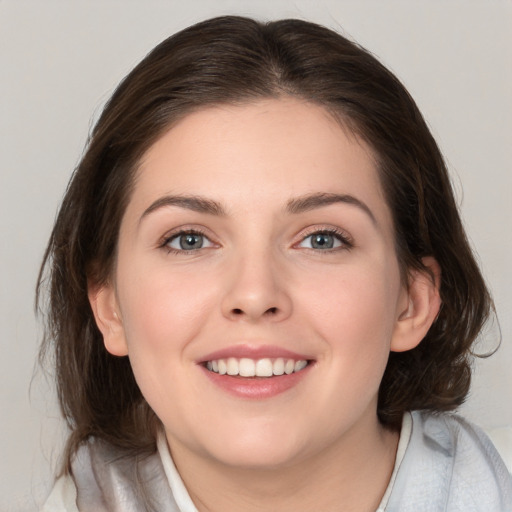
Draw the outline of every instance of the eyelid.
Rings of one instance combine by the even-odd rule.
[[[341,242],[341,246],[330,249],[321,250],[310,248],[303,248],[306,249],[310,249],[316,252],[332,252],[337,250],[350,249],[354,247],[354,241],[352,236],[346,231],[338,227],[330,226],[324,226],[321,225],[317,226],[312,226],[305,229],[298,235],[299,239],[298,241],[294,243],[294,247],[298,247],[309,237],[315,234],[327,234],[336,237]]]
[[[180,226],[166,232],[159,240],[157,244],[157,248],[162,248],[172,252],[186,254],[186,253],[197,252],[203,249],[208,249],[212,247],[219,246],[219,244],[213,240],[214,237],[204,228],[200,226],[190,225],[183,225],[185,226]],[[173,248],[168,245],[171,241],[185,234],[196,234],[202,236],[210,242],[210,246],[192,250],[180,249]]]

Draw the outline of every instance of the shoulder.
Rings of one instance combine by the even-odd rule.
[[[416,510],[435,512],[441,511],[488,512],[512,512],[512,478],[492,443],[481,429],[459,416],[451,414],[435,414],[416,411],[411,414],[412,420],[412,430],[410,440],[403,460],[399,470],[388,509],[390,512]]]
[[[164,471],[158,452],[144,455],[134,455],[98,439],[91,439],[79,449],[72,463],[71,471],[72,475],[67,475],[57,480],[50,496],[41,512],[107,512],[111,510],[122,510],[128,512],[136,512],[147,509],[150,501],[153,508],[162,512],[176,512],[177,508]]]
[[[493,444],[483,430],[462,417],[454,414],[434,414],[425,412],[415,411],[412,415],[413,429],[411,450],[417,449],[436,458],[443,456],[449,458],[453,463],[454,469],[464,469],[465,476],[474,472],[480,476],[484,473],[489,472],[495,477],[496,481],[510,483],[510,474]]]
[[[50,495],[43,506],[40,512],[79,512],[76,504],[77,492],[76,487],[72,478],[70,475],[66,475],[59,478],[55,483]]]

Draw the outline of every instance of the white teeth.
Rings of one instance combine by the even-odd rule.
[[[285,365],[284,360],[285,359],[279,358],[274,361],[273,367],[273,371],[274,375],[278,375],[279,376],[284,374],[284,369]]]
[[[271,360],[267,358],[263,359],[261,359],[256,362],[256,374],[260,377],[271,377],[273,374],[273,365]]]
[[[229,358],[227,361],[227,374],[231,376],[235,376],[239,374],[239,366],[238,361],[234,358]]]
[[[225,375],[227,372],[227,365],[225,360],[218,360],[218,373],[221,375]]]
[[[284,367],[284,372],[289,375],[290,374],[294,372],[295,368],[295,362],[292,360],[287,360]]]
[[[239,359],[231,357],[232,358],[209,361],[206,364],[206,368],[211,371],[221,375],[225,375],[247,377],[265,377],[280,376],[284,374],[290,375],[295,372],[298,372],[305,368],[308,364],[306,360],[297,360],[280,358],[274,359],[266,358],[255,360],[248,358],[243,358]]]
[[[256,375],[256,371],[255,362],[251,359],[245,358],[241,358],[239,364],[239,375],[245,377],[253,377]]]
[[[297,372],[303,369],[307,366],[307,361],[301,360],[300,360],[296,362],[294,366],[294,371]]]

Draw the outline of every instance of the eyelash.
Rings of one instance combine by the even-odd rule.
[[[196,235],[201,236],[205,239],[212,244],[214,244],[203,231],[199,229],[195,228],[193,229],[185,229],[178,231],[172,233],[164,236],[162,240],[159,244],[159,248],[165,249],[168,254],[174,254],[178,255],[189,254],[196,252],[203,248],[197,249],[177,249],[170,247],[170,243],[176,239],[182,236],[187,235]]]
[[[294,245],[299,245],[309,238],[315,235],[327,235],[332,236],[338,240],[342,246],[333,248],[321,250],[312,248],[304,248],[317,252],[324,252],[328,253],[340,250],[349,250],[354,247],[354,243],[352,238],[345,232],[337,228],[315,228],[308,232],[302,236],[300,241]]]
[[[353,248],[354,244],[352,238],[345,232],[336,228],[316,228],[304,234],[298,243],[294,244],[294,248],[299,245],[309,238],[315,235],[324,235],[331,236],[338,240],[342,246],[326,249],[304,248],[317,252],[332,252],[340,250],[349,250]],[[174,254],[178,255],[189,254],[196,252],[204,248],[186,250],[188,249],[177,249],[170,247],[170,243],[180,237],[186,235],[197,235],[202,237],[207,240],[210,244],[214,244],[202,230],[196,228],[194,229],[184,229],[165,236],[164,237],[159,244],[159,248],[165,249],[168,254]]]

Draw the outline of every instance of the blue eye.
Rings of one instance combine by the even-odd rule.
[[[306,236],[299,245],[299,247],[321,250],[330,250],[345,246],[350,247],[351,245],[346,237],[336,232],[326,231],[319,231]]]
[[[179,251],[191,251],[198,250],[203,248],[210,247],[214,244],[210,241],[207,237],[200,233],[194,232],[183,232],[175,235],[168,239],[165,246],[171,249]]]

